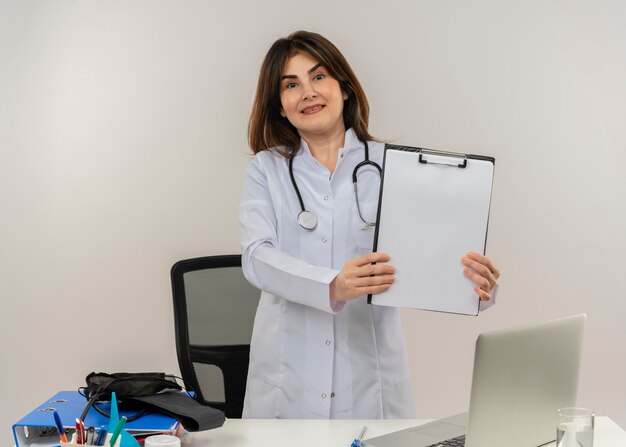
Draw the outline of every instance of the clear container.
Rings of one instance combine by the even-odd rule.
[[[593,447],[595,413],[591,409],[572,407],[570,408],[563,408],[558,410],[558,418],[556,447]]]

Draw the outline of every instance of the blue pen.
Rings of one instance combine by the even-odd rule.
[[[352,442],[351,447],[360,447],[362,438],[364,435],[367,428],[368,427],[364,426],[361,431],[358,437]]]
[[[61,442],[65,443],[69,442],[67,440],[66,433],[59,415],[57,411],[55,410],[53,414],[55,422],[55,426],[56,425],[59,432]]]
[[[105,444],[107,433],[108,433],[106,429],[105,428],[101,428],[99,432],[98,436],[94,444],[96,446],[102,446]]]

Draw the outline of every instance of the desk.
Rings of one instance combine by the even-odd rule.
[[[214,447],[218,446],[239,447],[348,447],[363,426],[367,425],[368,429],[364,438],[373,437],[425,423],[431,420],[284,420],[268,419],[264,420],[246,419],[228,419],[223,427],[205,432],[190,434],[189,438],[184,439],[183,447]],[[626,432],[607,417],[596,417],[594,447],[611,447],[626,446]]]

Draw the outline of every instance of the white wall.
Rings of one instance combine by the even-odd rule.
[[[260,61],[272,41],[300,27],[323,33],[342,49],[365,86],[372,106],[371,131],[381,138],[425,147],[488,154],[497,158],[488,252],[503,270],[498,306],[476,319],[412,311],[403,313],[410,351],[419,416],[438,416],[467,409],[474,337],[483,330],[585,311],[589,316],[579,402],[626,426],[626,357],[624,353],[626,297],[626,183],[624,179],[626,132],[626,3],[619,1],[369,1],[278,2],[126,1],[0,1],[0,326],[2,361],[0,388],[0,444],[10,445],[10,424],[58,390],[77,388],[89,371],[177,371],[168,269],[178,258],[238,252],[236,208],[247,161],[246,126]]]

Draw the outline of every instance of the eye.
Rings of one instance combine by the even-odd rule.
[[[316,80],[321,80],[325,78],[326,76],[326,75],[322,73],[319,73],[315,75],[313,79]]]
[[[295,82],[289,82],[285,84],[285,89],[292,89],[296,87],[297,85],[297,83]]]

